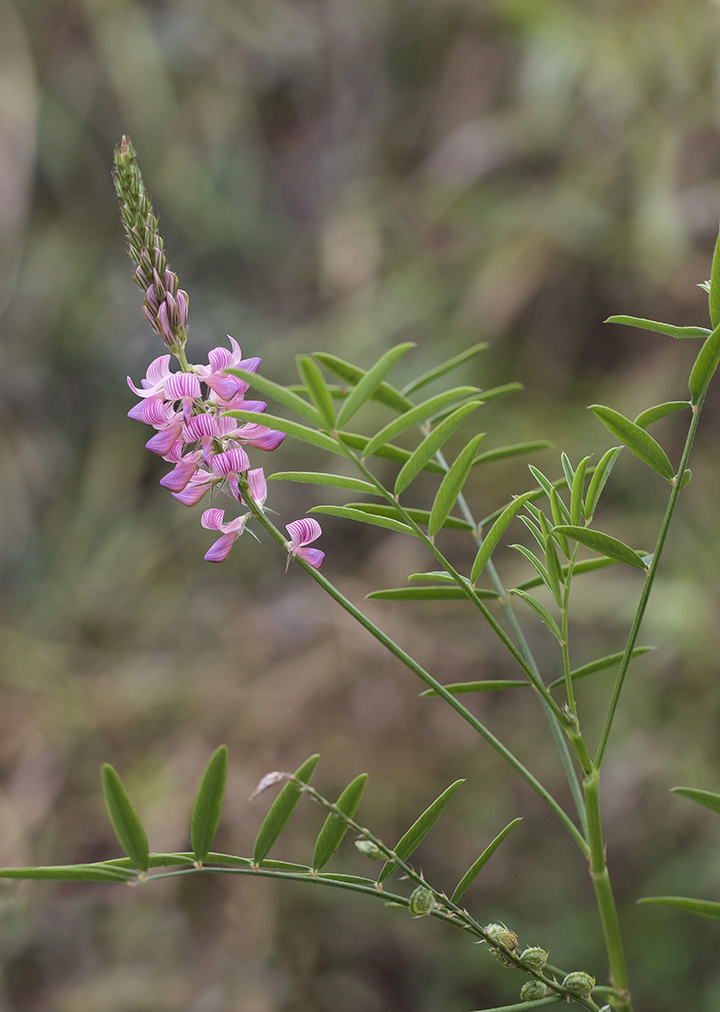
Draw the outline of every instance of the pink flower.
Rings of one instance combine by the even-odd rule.
[[[231,346],[231,350],[221,347],[214,348],[208,353],[209,366],[198,366],[198,373],[205,383],[212,389],[219,399],[226,401],[233,400],[238,394],[242,395],[248,388],[248,383],[237,377],[227,375],[226,369],[239,367],[251,372],[257,372],[261,359],[251,359],[243,360],[241,350],[236,341],[228,335]]]
[[[212,439],[220,434],[216,419],[212,414],[203,413],[197,414],[186,420],[183,429],[183,439],[187,442],[201,441],[203,457],[206,464],[210,465]]]
[[[172,496],[184,505],[193,506],[197,504],[212,487],[215,480],[213,475],[209,472],[201,468],[191,477],[185,488],[180,491],[172,491]]]
[[[172,415],[170,421],[165,424],[145,445],[149,449],[160,456],[164,456],[169,453],[179,438],[181,434],[183,426],[183,420],[182,413],[178,412]]]
[[[170,453],[164,458],[175,463],[175,467],[160,479],[159,484],[173,492],[182,492],[199,469],[199,462],[202,457],[202,451],[198,450],[182,456],[183,443],[180,439],[174,446]]]
[[[285,433],[272,429],[257,423],[248,423],[233,431],[233,437],[258,449],[269,451],[273,450],[278,447],[286,437]]]
[[[243,532],[250,514],[246,514],[227,523],[223,523],[224,511],[216,508],[212,508],[205,511],[201,518],[201,525],[207,529],[221,531],[222,535],[210,548],[204,557],[206,561],[218,563],[224,561],[228,556],[234,543]]]
[[[241,447],[234,447],[224,452],[214,455],[212,459],[212,470],[217,477],[226,477],[234,496],[239,500],[240,496],[238,485],[238,474],[249,470],[250,464],[248,456]]]
[[[128,384],[135,394],[143,398],[154,396],[162,394],[163,389],[166,378],[170,375],[170,355],[165,355],[157,358],[150,363],[147,370],[146,376],[141,382],[141,388],[136,388],[129,377],[127,377]]]
[[[316,519],[306,518],[292,522],[285,527],[290,536],[290,541],[285,544],[291,556],[299,557],[314,568],[319,569],[322,565],[325,556],[323,552],[317,549],[305,547],[318,538],[322,533],[320,525]]]
[[[247,476],[249,487],[249,493],[255,503],[262,508],[267,498],[267,487],[264,473],[262,468],[259,468],[248,471]]]

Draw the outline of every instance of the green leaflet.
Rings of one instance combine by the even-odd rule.
[[[192,849],[198,862],[202,863],[208,854],[217,829],[221,812],[226,780],[228,757],[227,745],[220,745],[211,757],[201,779],[192,814],[190,832]]]
[[[570,676],[572,680],[578,679],[619,664],[624,656],[624,652],[618,652],[613,654],[597,659],[571,671]],[[655,648],[648,646],[634,647],[631,655],[633,658],[644,654],[653,650]],[[562,676],[548,685],[549,689],[555,688],[565,684],[565,678]]]
[[[605,322],[610,323],[622,324],[659,333],[678,339],[706,338],[710,333],[709,329],[697,327],[678,327],[663,323],[622,315],[609,317]]]
[[[470,396],[480,394],[478,388],[465,386],[453,389],[437,395],[431,398],[396,418],[377,433],[368,443],[364,452],[368,455],[375,453],[377,449],[412,427],[421,424],[434,414],[456,401]]]
[[[419,581],[442,582],[456,586],[455,579],[448,573],[444,571],[431,571],[433,572],[416,573],[408,576],[408,581]]]
[[[393,849],[399,859],[404,862],[415,850],[438,820],[454,794],[464,781],[460,779],[449,786],[423,813],[401,838]],[[396,867],[395,862],[389,861],[382,866],[377,882],[382,883],[392,874]]]
[[[450,359],[444,363],[428,371],[416,379],[405,386],[401,392],[405,395],[409,395],[415,391],[439,378],[463,364],[471,358],[488,348],[488,343],[480,343],[471,347]]]
[[[149,848],[146,834],[136,814],[118,774],[110,764],[104,763],[101,769],[101,782],[107,808],[114,829],[121,846],[135,867],[146,872],[149,865]]]
[[[519,518],[531,532],[542,552],[545,553],[546,542],[538,525],[533,520],[526,516],[523,515]]]
[[[567,477],[553,483],[537,468],[529,463],[528,468],[536,479],[551,503],[553,490],[567,486]],[[563,516],[566,516],[566,522],[570,521],[570,515],[563,501],[559,500],[559,507],[563,512]]]
[[[264,860],[259,863],[259,867],[281,871],[307,873],[311,873],[312,868],[308,865],[272,860]]]
[[[363,510],[346,507],[326,506],[317,506],[308,511],[312,513],[321,513],[358,521],[388,529],[413,536],[417,536],[416,532],[406,524],[391,518],[367,512]]]
[[[244,380],[259,392],[275,400],[304,417],[308,421],[319,427],[324,426],[322,417],[315,407],[287,388],[254,373],[238,368],[227,368],[227,372]],[[255,412],[252,420],[259,421],[259,413]]]
[[[479,522],[478,527],[481,531],[496,520],[503,511],[511,503],[508,503],[498,508]],[[545,489],[541,487],[532,490],[528,493],[529,497],[528,502],[535,502],[547,495]],[[563,477],[550,484],[551,486],[560,489],[566,487],[566,479]]]
[[[472,401],[463,405],[446,418],[431,432],[408,458],[397,477],[394,488],[394,492],[397,497],[406,489],[420,472],[428,466],[435,454],[439,451],[465,418],[484,402],[478,401]],[[445,474],[443,469],[436,465],[439,472]]]
[[[195,866],[195,855],[189,855],[176,853],[170,854],[161,854],[150,853],[148,861],[149,868],[185,865]],[[110,867],[124,869],[132,869],[135,867],[129,858],[118,858],[100,862],[93,862],[93,867]]]
[[[702,805],[715,813],[720,815],[720,795],[709,791],[690,788],[678,787],[672,789],[673,793],[683,796],[697,803]]]
[[[522,391],[524,388],[523,384],[518,382],[511,382],[486,390],[482,390],[482,399],[483,403],[487,403],[492,400],[513,393]]]
[[[415,346],[414,342],[406,342],[389,350],[364,374],[340,408],[337,419],[337,426],[342,428],[371,397],[380,384],[402,356]]]
[[[299,439],[335,453],[343,453],[337,441],[324,433],[278,416],[257,413],[241,409],[236,409],[223,413],[223,416],[231,416],[247,422],[258,422],[285,433]],[[317,424],[322,425],[321,419]]]
[[[646,904],[659,905],[677,908],[689,913],[711,919],[720,920],[720,903],[712,901],[682,897],[668,896],[661,896],[657,897],[644,897],[637,901],[640,904]]]
[[[672,466],[664,450],[645,430],[615,410],[601,405],[590,405],[589,407],[610,431],[615,435],[637,456],[668,480],[672,481],[674,474]]]
[[[485,865],[490,858],[511,831],[522,819],[516,818],[502,830],[500,834],[493,840],[480,856],[468,870],[457,885],[451,897],[451,903],[458,903],[472,882]]]
[[[285,827],[301,797],[301,790],[291,781],[284,786],[271,806],[260,828],[255,843],[253,855],[253,861],[257,866],[263,861]],[[320,758],[319,754],[313,754],[296,771],[295,776],[305,784],[309,781]]]
[[[547,609],[542,604],[529,594],[521,590],[516,589],[510,592],[517,596],[532,608],[541,619],[547,626],[558,641],[562,642],[562,634],[556,622]]]
[[[596,467],[591,479],[587,494],[585,499],[584,516],[587,522],[591,521],[601,494],[617,459],[623,447],[615,447],[607,450]]]
[[[524,1001],[522,1003],[482,1010],[480,1012],[525,1012],[525,1010],[546,1006],[564,1000],[561,995],[552,995],[538,1000]]]
[[[713,257],[711,272],[709,296],[709,310],[712,327],[715,328],[720,324],[720,234],[716,241]]]
[[[565,452],[561,452],[561,463],[566,480],[568,488],[572,488],[575,476],[575,472],[568,457]]]
[[[540,560],[530,551],[522,545],[517,544],[509,546],[521,553],[528,560],[538,573],[540,579],[551,592],[555,596],[548,572]],[[526,584],[521,586],[528,586]]]
[[[569,525],[564,525],[554,529],[559,533],[564,535],[607,557],[645,571],[646,567],[639,554],[617,539],[606,534],[587,528],[577,527]]]
[[[76,881],[84,881],[126,883],[136,877],[134,873],[125,872],[121,869],[78,864],[65,866],[47,866],[16,868],[0,868],[0,878],[10,878],[40,880]]]
[[[491,691],[502,690],[510,688],[519,688],[532,687],[532,682],[528,681],[514,680],[484,680],[480,681],[476,681],[445,684],[443,687],[449,692],[454,695]],[[437,690],[430,688],[419,694],[422,696],[438,696]]]
[[[525,493],[513,501],[498,518],[486,535],[473,563],[470,580],[473,584],[477,581],[488,562],[502,535],[516,515],[525,505],[532,493]]]
[[[560,525],[570,519],[567,508],[561,499],[557,490],[553,488],[551,492],[550,502],[554,525]],[[571,554],[568,541],[564,537],[557,535],[556,539],[566,557],[570,559]]]
[[[552,443],[546,440],[532,441],[506,445],[493,450],[487,451],[477,456],[473,462],[473,467],[483,464],[520,455],[537,451],[551,447]]]
[[[575,473],[571,488],[571,501],[570,508],[571,524],[575,526],[581,526],[583,517],[583,499],[585,476],[587,467],[590,457],[586,456],[580,463]]]
[[[405,465],[409,461],[412,455],[410,451],[387,443],[376,451],[375,456]],[[365,456],[365,448],[370,441],[367,437],[345,431],[341,431],[338,435],[342,443],[353,449],[360,450],[362,456]],[[433,460],[427,460],[423,465],[422,469],[437,474],[444,474],[445,470]]]
[[[321,472],[303,472],[290,471],[286,472],[278,472],[268,476],[268,480],[281,480],[308,483],[333,487],[338,487],[373,495],[383,495],[374,485],[360,479]]]
[[[313,860],[313,869],[318,870],[324,866],[339,846],[348,828],[338,817],[331,813],[327,818],[316,841]],[[353,818],[362,796],[368,778],[368,774],[360,774],[343,791],[335,804],[346,816]]]
[[[688,485],[692,478],[692,471],[687,468],[684,471],[680,481],[680,489],[681,491]]]
[[[720,361],[720,326],[717,326],[704,343],[690,373],[689,382],[689,389],[693,405],[697,405],[706,391]]]
[[[574,576],[606,567],[617,564],[617,560],[604,557],[595,559],[583,560],[575,564],[573,571]],[[539,578],[533,578],[522,583],[515,589],[528,590],[541,585],[543,581]],[[562,568],[563,581],[567,577],[568,566]]]
[[[295,358],[299,374],[317,410],[329,429],[333,429],[335,425],[335,413],[332,396],[317,364],[309,355],[300,355]]]
[[[375,880],[353,875],[330,873],[319,873],[317,877],[321,880],[326,880],[349,883],[368,886],[376,886]]]
[[[691,407],[690,401],[672,401],[656,405],[645,410],[638,415],[634,423],[643,429],[661,418],[685,408]]]
[[[403,516],[399,509],[389,504],[363,503],[350,503],[346,504],[348,508],[354,508],[376,515],[389,517],[403,522]],[[418,525],[429,525],[430,511],[413,508],[404,508],[404,512]],[[473,531],[472,525],[465,520],[460,518],[449,516],[442,526],[447,529]]]
[[[470,472],[477,448],[484,437],[483,433],[472,438],[458,456],[443,479],[433,504],[428,527],[430,536],[434,537],[442,528],[461,491]]]
[[[551,536],[551,528],[543,512],[539,516],[541,529],[546,543],[546,563],[550,589],[559,607],[562,607],[562,597],[560,585],[561,579],[561,568],[555,547],[555,543]]]
[[[314,354],[314,358],[329,371],[354,386],[367,374],[364,370],[328,353],[318,352]],[[381,382],[374,391],[371,398],[401,413],[409,410],[415,405],[394,387],[387,383]]]
[[[443,585],[438,587],[416,587],[381,590],[366,594],[366,599],[383,600],[469,600],[468,596],[460,587]],[[495,591],[476,589],[475,593],[477,597],[488,599],[496,599],[500,596]]]

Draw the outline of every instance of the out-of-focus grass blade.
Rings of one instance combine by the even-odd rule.
[[[423,813],[401,838],[393,849],[399,859],[405,861],[415,850],[438,820],[447,806],[452,797],[464,781],[460,779],[449,786]],[[395,863],[390,861],[385,863],[378,878],[378,882],[382,882],[388,878],[396,868]]]
[[[299,374],[310,396],[312,401],[320,415],[324,420],[327,428],[333,429],[335,422],[335,413],[332,396],[317,364],[309,355],[298,355],[296,361]]]
[[[490,858],[511,831],[522,819],[516,818],[502,830],[500,834],[494,839],[475,862],[468,870],[457,885],[451,897],[451,903],[458,903],[472,882],[485,865]]]
[[[247,422],[255,422],[278,430],[301,440],[342,455],[342,449],[337,441],[324,433],[281,417],[272,415],[260,414],[242,409],[235,409],[224,413],[223,416],[231,416]],[[318,420],[318,424],[323,425],[322,420]]]
[[[562,634],[556,622],[549,612],[542,604],[529,594],[521,590],[516,589],[511,592],[517,596],[522,600],[533,610],[547,626],[560,643],[562,640]]]
[[[473,461],[473,467],[483,464],[524,454],[534,452],[551,447],[552,442],[545,440],[532,441],[506,445],[480,454]]]
[[[571,524],[575,526],[581,526],[583,518],[583,497],[586,469],[591,457],[587,456],[580,461],[576,470],[571,488],[571,501],[570,510]]]
[[[616,315],[608,318],[605,323],[621,324],[662,334],[678,339],[703,338],[709,336],[710,332],[707,328],[693,327],[678,327],[660,322],[647,320],[630,316]]]
[[[414,342],[407,342],[388,350],[365,374],[359,381],[341,407],[337,419],[337,426],[342,427],[352,418],[364,403],[372,397],[373,393],[402,356],[415,346]]]
[[[702,805],[717,814],[720,814],[720,795],[709,791],[691,788],[677,787],[672,789],[673,792]]]
[[[617,564],[617,560],[604,557],[603,558],[584,560],[575,564],[573,571],[574,576],[600,569]],[[538,577],[523,582],[514,589],[525,590],[529,590],[541,585],[543,581]],[[563,579],[567,576],[568,567],[564,566],[562,570]]]
[[[255,843],[253,855],[254,864],[260,864],[266,857],[271,848],[285,827],[301,797],[301,791],[292,781],[286,783],[271,806],[260,828]],[[305,784],[309,781],[320,758],[319,754],[313,754],[296,771],[295,776]]]
[[[649,408],[639,414],[634,421],[634,424],[644,429],[656,421],[672,413],[691,407],[690,401],[671,401],[659,404]]]
[[[637,456],[668,480],[672,481],[674,474],[673,468],[665,452],[656,440],[643,429],[615,410],[602,405],[590,405],[589,407],[610,431],[616,436]]]
[[[376,451],[375,456],[404,465],[409,462],[413,454],[409,451],[391,444],[385,444]],[[366,456],[365,448],[370,441],[367,437],[343,431],[338,434],[342,442],[352,449],[360,450],[362,456]],[[427,459],[421,469],[437,474],[444,474],[445,470],[433,460]]]
[[[606,451],[595,469],[590,482],[585,500],[584,513],[585,520],[590,522],[594,514],[598,501],[618,457],[623,447],[613,447]]]
[[[125,883],[134,879],[136,875],[119,868],[101,867],[94,865],[70,865],[66,866],[46,866],[19,868],[0,868],[0,878],[10,878],[34,880],[79,881]]]
[[[483,433],[472,438],[461,452],[453,463],[441,484],[432,507],[428,528],[430,536],[434,537],[442,528],[461,491],[470,472],[477,448],[484,437]]]
[[[673,907],[695,915],[711,919],[720,920],[720,903],[718,902],[691,898],[670,896],[660,896],[658,897],[644,897],[637,901],[640,904],[649,904]]]
[[[620,663],[624,655],[622,651],[598,659],[581,666],[571,671],[570,676],[572,680],[582,678],[599,671],[604,670]],[[631,657],[635,657],[640,656],[653,650],[655,648],[648,646],[641,646],[633,649]],[[548,685],[549,689],[555,688],[565,684],[565,679],[561,676]]]
[[[338,487],[373,495],[382,495],[374,485],[360,479],[321,472],[303,472],[290,471],[286,472],[277,472],[268,476],[268,480],[279,480],[299,482],[334,487]]]
[[[695,406],[700,401],[710,382],[720,361],[720,325],[716,327],[704,343],[690,373],[689,386],[692,402]]]
[[[408,525],[389,517],[367,512],[363,510],[346,507],[328,506],[323,505],[314,507],[308,512],[326,514],[357,521],[377,526],[416,537],[416,532]]]
[[[482,402],[486,403],[494,399],[514,393],[522,391],[524,388],[523,384],[518,382],[510,382],[512,383],[504,384],[481,392]]]
[[[101,782],[107,808],[114,829],[121,846],[136,868],[146,872],[149,865],[149,848],[146,833],[131,803],[119,776],[110,764],[104,763],[101,770]]]
[[[389,423],[372,438],[364,450],[367,455],[372,455],[377,449],[412,427],[420,424],[440,410],[458,400],[479,394],[478,388],[466,386],[453,389],[437,395],[429,399],[398,417]]]
[[[511,503],[498,518],[488,532],[476,555],[473,565],[470,578],[472,583],[476,582],[487,564],[502,535],[516,515],[525,505],[532,493],[527,493],[520,496]]]
[[[402,390],[403,395],[408,395],[439,378],[468,361],[468,360],[489,347],[488,343],[480,343],[471,347],[440,365],[426,372],[416,379],[405,386]]]
[[[521,688],[532,687],[532,682],[525,680],[482,680],[469,682],[449,683],[443,686],[447,691],[454,695],[467,694],[481,692],[502,690],[512,688]],[[430,688],[419,694],[423,697],[438,696],[437,690]]]
[[[254,389],[267,396],[300,415],[318,427],[323,427],[323,418],[314,406],[287,388],[255,373],[238,368],[227,368],[227,372],[244,380]],[[250,420],[260,421],[259,413],[255,412],[255,418]]]
[[[394,494],[398,495],[407,488],[422,470],[427,468],[431,460],[467,416],[481,405],[482,401],[471,401],[461,406],[435,428],[409,457],[397,477],[394,488]],[[445,473],[442,468],[436,465],[440,473]]]
[[[348,503],[347,507],[360,509],[369,513],[394,518],[402,521],[402,515],[399,509],[389,504],[363,503]],[[429,525],[430,511],[413,508],[404,508],[404,512],[419,525]],[[443,525],[446,529],[473,531],[473,526],[464,519],[453,517],[447,517]]]
[[[211,757],[201,779],[192,814],[190,832],[192,849],[198,862],[202,863],[207,856],[216,832],[221,812],[226,780],[228,757],[227,745],[220,745]]]
[[[365,596],[369,599],[382,600],[406,600],[410,601],[421,600],[470,600],[460,587],[443,585],[439,587],[416,587],[381,590],[369,593]],[[475,590],[475,594],[480,598],[495,599],[499,597],[496,591],[482,590]]]
[[[646,566],[639,554],[617,539],[604,533],[587,528],[577,527],[570,525],[564,525],[554,529],[559,533],[566,536],[607,557],[645,571]]]
[[[330,372],[355,387],[365,375],[366,371],[331,354],[322,352],[316,352],[313,357]],[[414,406],[412,402],[393,386],[385,382],[381,382],[372,393],[371,398],[402,413],[410,409]],[[348,391],[348,395],[353,391]]]
[[[313,860],[313,869],[318,870],[324,866],[339,846],[347,830],[348,826],[332,813],[327,818],[316,841]],[[342,792],[336,804],[341,811],[350,818],[354,816],[362,796],[368,778],[368,774],[361,774],[352,781]]]

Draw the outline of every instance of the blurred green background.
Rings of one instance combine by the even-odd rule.
[[[2,614],[0,625],[0,865],[104,859],[117,853],[99,790],[98,764],[110,760],[125,779],[157,850],[184,848],[195,785],[212,749],[227,741],[232,761],[219,847],[249,853],[267,803],[246,801],[260,775],[323,753],[314,783],[332,796],[360,770],[371,773],[361,818],[392,841],[450,781],[468,779],[418,857],[429,878],[448,889],[508,820],[525,817],[467,896],[479,920],[503,920],[565,968],[606,973],[586,868],[538,799],[439,701],[418,698],[419,684],[371,640],[270,545],[243,538],[223,567],[203,562],[210,535],[156,483],[165,467],[143,447],[150,432],[124,416],[134,402],[124,376],[139,380],[162,346],[141,315],[109,177],[112,149],[124,132],[134,141],[180,284],[191,294],[189,359],[199,361],[230,332],[273,379],[292,383],[297,351],[328,350],[366,366],[399,339],[419,345],[397,371],[406,379],[481,339],[492,347],[456,378],[483,386],[520,379],[527,391],[482,409],[487,449],[521,439],[551,438],[557,448],[533,459],[556,478],[561,448],[575,460],[610,443],[585,404],[601,400],[632,416],[650,403],[681,397],[697,345],[601,325],[612,312],[706,325],[704,293],[720,208],[718,4],[699,0],[161,0],[0,0],[0,306]],[[47,1012],[462,1012],[512,1001],[522,982],[456,932],[365,900],[263,881],[195,877],[138,889],[12,884],[0,888],[1,1010]],[[714,816],[667,792],[676,783],[720,790],[717,502],[720,498],[719,392],[709,395],[693,468],[641,639],[660,648],[635,664],[608,756],[603,795],[610,864],[619,895],[638,1012],[720,1008],[719,927],[669,911],[635,907],[638,895],[669,892],[720,898],[720,825]],[[368,610],[443,681],[515,674],[465,605],[368,605]],[[355,601],[431,564],[403,537],[326,518],[326,573]],[[610,571],[587,578],[576,598],[575,663],[621,648],[640,585],[638,574]],[[635,545],[652,546],[667,486],[628,455],[616,467],[598,525]],[[569,804],[543,719],[531,699],[511,693],[468,703]],[[469,487],[479,516],[531,485],[523,460],[477,468]],[[323,816],[302,805],[275,857],[305,860]],[[271,501],[286,524],[329,493],[277,484]],[[580,713],[591,730],[609,694],[612,674],[582,683]],[[318,469],[325,460],[289,439],[265,465]],[[524,615],[546,674],[559,662],[542,628]],[[684,421],[675,414],[655,432],[677,461]],[[348,841],[333,867],[362,874],[368,869]],[[508,584],[531,575],[511,552],[498,557]],[[467,566],[473,547],[462,535],[447,535],[447,552]],[[427,506],[433,485],[419,484],[417,505]]]

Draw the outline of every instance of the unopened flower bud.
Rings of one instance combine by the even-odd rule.
[[[492,923],[485,926],[484,930],[493,940],[507,949],[514,952],[517,948],[519,943],[518,936],[504,925]]]
[[[564,979],[562,983],[572,996],[584,998],[589,997],[596,983],[595,978],[583,971],[576,971],[568,974]]]
[[[490,948],[489,952],[492,958],[501,965],[507,967],[513,967],[516,965],[505,952],[497,948]]]
[[[413,916],[418,917],[429,915],[437,905],[435,898],[431,890],[423,886],[418,886],[411,894],[409,902],[409,909]]]
[[[153,269],[153,280],[157,296],[160,301],[164,300],[167,293],[163,282],[157,269]]]
[[[520,998],[524,1001],[531,1001],[545,997],[548,992],[546,985],[540,981],[536,980],[530,980],[524,984],[520,991]]]
[[[178,278],[176,274],[167,268],[164,275],[164,283],[167,290],[170,293],[174,296],[177,292],[178,288]]]
[[[366,856],[372,859],[377,860],[384,859],[385,856],[377,845],[372,841],[363,839],[355,840],[355,845],[358,850]]]
[[[546,964],[548,957],[548,953],[543,949],[539,947],[529,947],[524,950],[520,956],[521,961],[527,966],[534,970],[541,971]]]
[[[169,321],[168,314],[167,302],[163,301],[159,308],[157,316],[156,328],[167,345],[172,348],[176,343],[176,338]]]

